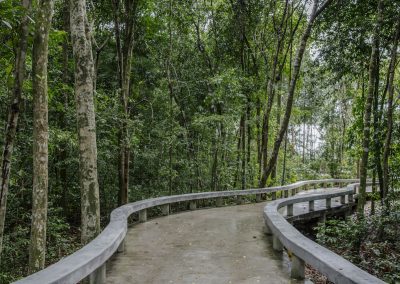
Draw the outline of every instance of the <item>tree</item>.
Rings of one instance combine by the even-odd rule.
[[[45,264],[46,244],[47,203],[48,193],[48,97],[47,74],[48,52],[48,41],[54,7],[54,0],[42,0],[38,2],[38,11],[36,17],[36,24],[33,48],[33,95],[34,99],[33,138],[33,177],[32,218],[31,235],[29,264],[31,273],[43,269]]]
[[[314,0],[311,13],[306,27],[304,31],[298,47],[296,56],[294,60],[293,71],[290,85],[288,95],[287,103],[285,112],[284,117],[280,126],[280,129],[275,140],[273,150],[270,158],[267,165],[263,170],[263,174],[260,182],[260,186],[265,184],[276,164],[280,147],[283,140],[288,127],[292,111],[295,90],[297,81],[299,77],[300,69],[303,57],[308,39],[311,33],[312,28],[314,23],[317,18],[323,11],[333,0],[326,0],[318,9],[318,0]]]
[[[384,145],[383,162],[383,189],[381,189],[383,196],[386,200],[386,204],[388,204],[387,200],[387,196],[389,187],[389,156],[391,148],[392,135],[393,129],[393,108],[394,88],[395,68],[397,60],[397,54],[398,44],[400,36],[400,20],[399,20],[396,27],[391,54],[389,68],[388,72],[389,74],[388,86],[387,115],[387,127],[385,141]]]
[[[32,212],[32,218],[31,239],[29,257],[29,263],[30,271],[33,272],[44,268],[46,252],[47,200],[48,182],[48,142],[49,138],[48,121],[48,104],[47,75],[48,49],[49,33],[51,25],[51,20],[53,16],[54,4],[54,0],[41,0],[38,4],[39,9],[36,18],[36,25],[35,36],[33,44],[33,98],[34,102],[33,117],[33,181]]]
[[[24,11],[24,13],[19,26],[19,32],[20,36],[15,58],[14,79],[13,89],[7,124],[5,132],[4,148],[3,149],[1,162],[0,185],[0,260],[1,258],[3,237],[4,233],[5,219],[7,205],[7,197],[9,186],[11,168],[11,164],[19,117],[20,111],[21,98],[23,90],[23,85],[25,78],[25,70],[29,28],[29,13],[31,6],[31,0],[22,0],[21,5]]]
[[[363,125],[362,154],[360,168],[360,189],[358,202],[357,207],[358,213],[360,217],[364,215],[364,208],[366,200],[366,187],[368,164],[368,158],[369,154],[371,118],[372,103],[374,95],[375,87],[375,83],[377,75],[377,59],[379,55],[379,34],[382,18],[382,14],[383,4],[381,0],[378,3],[377,21],[374,29],[373,38],[369,68],[369,76],[368,91],[367,96],[365,100],[364,115],[363,120]]]
[[[119,197],[119,204],[122,205],[128,202],[130,158],[131,153],[130,148],[130,139],[128,126],[130,113],[129,108],[129,98],[131,94],[131,73],[133,54],[135,27],[136,9],[138,4],[138,0],[131,0],[125,1],[117,0],[113,0],[114,16],[114,24],[118,64],[118,76],[120,97],[122,112],[122,126],[119,133],[120,147],[119,178],[119,184],[120,188]]]
[[[77,108],[77,119],[79,143],[80,178],[81,196],[81,239],[83,244],[85,244],[94,238],[100,231],[100,212],[99,189],[97,167],[97,156],[96,133],[95,114],[93,92],[93,83],[94,69],[91,38],[91,32],[86,11],[86,0],[71,0],[70,5],[70,14],[71,36],[73,44],[73,50],[75,62],[75,92]]]

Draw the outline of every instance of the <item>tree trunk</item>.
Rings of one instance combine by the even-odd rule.
[[[114,23],[118,61],[119,71],[118,75],[120,88],[120,98],[122,109],[122,122],[119,137],[120,150],[119,167],[119,193],[118,204],[121,205],[128,203],[129,195],[129,181],[130,159],[130,142],[128,126],[129,118],[130,114],[129,109],[129,98],[131,91],[131,68],[133,55],[134,39],[134,21],[136,14],[137,1],[132,0],[124,1],[122,6],[120,0],[113,0],[114,10]]]
[[[387,195],[389,190],[389,157],[390,153],[393,128],[393,106],[394,88],[394,84],[395,68],[397,60],[397,52],[398,44],[400,36],[400,19],[397,25],[395,37],[391,53],[391,57],[389,69],[388,94],[389,93],[387,104],[388,105],[387,114],[387,129],[384,147],[383,160],[383,187],[381,190],[383,193],[383,197],[385,201],[386,205],[388,205],[387,199]]]
[[[48,95],[47,76],[48,54],[48,41],[54,7],[54,0],[40,0],[38,3],[38,10],[36,20],[36,26],[33,47],[32,65],[33,67],[33,101],[34,105],[33,118],[33,185],[32,208],[32,215],[31,234],[29,256],[29,269],[30,273],[43,269],[45,265],[47,217],[48,176]]]
[[[80,169],[81,205],[81,238],[83,245],[92,240],[100,231],[100,213],[99,190],[97,168],[97,157],[96,130],[93,91],[93,78],[94,68],[90,30],[86,10],[86,0],[71,0],[70,5],[70,13],[71,35],[73,46],[73,50],[75,61],[75,91],[77,106],[77,119],[79,143]]]
[[[20,23],[19,30],[19,34],[20,36],[16,53],[14,76],[13,91],[9,110],[8,119],[5,131],[4,144],[1,161],[0,184],[0,259],[1,261],[2,245],[4,231],[7,197],[8,192],[12,158],[18,122],[23,85],[25,78],[25,67],[27,47],[27,41],[29,30],[29,20],[28,16],[31,6],[31,0],[22,0],[22,6],[25,11]]]
[[[376,24],[373,37],[373,41],[370,61],[369,70],[369,76],[368,93],[366,99],[364,111],[363,126],[364,127],[363,134],[362,148],[363,150],[360,167],[360,189],[358,201],[357,209],[359,216],[364,216],[364,208],[366,200],[366,187],[368,164],[369,148],[370,144],[371,124],[371,120],[372,104],[374,96],[375,84],[377,68],[377,61],[379,50],[379,32],[380,24],[382,20],[382,1],[378,1],[378,21]]]
[[[293,73],[291,81],[288,95],[287,104],[283,120],[278,134],[275,140],[274,147],[270,158],[267,165],[263,170],[263,174],[260,183],[260,187],[266,184],[266,182],[276,164],[277,159],[280,147],[288,127],[291,115],[292,108],[294,99],[294,94],[296,85],[299,75],[302,60],[305,50],[308,39],[311,33],[311,30],[315,20],[318,16],[332,1],[328,0],[317,10],[318,4],[318,0],[314,0],[311,14],[305,30],[300,41],[300,42],[295,59]]]
[[[277,72],[279,60],[280,55],[282,50],[284,38],[286,33],[287,23],[286,19],[287,15],[288,5],[288,1],[286,0],[285,5],[284,11],[281,19],[280,24],[276,29],[277,38],[276,45],[275,54],[274,54],[270,77],[268,80],[267,95],[268,95],[267,106],[264,115],[263,119],[262,138],[262,167],[263,169],[267,167],[268,156],[268,152],[269,130],[270,129],[269,122],[275,95],[275,84],[277,80]],[[265,187],[266,183],[261,176],[260,183],[259,187]]]

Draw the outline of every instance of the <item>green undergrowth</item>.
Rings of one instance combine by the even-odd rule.
[[[400,202],[396,201],[392,205],[389,212],[383,212],[379,205],[374,215],[368,214],[363,218],[357,218],[353,216],[344,220],[328,220],[325,224],[321,223],[315,228],[317,241],[350,261],[364,270],[372,274],[389,283],[400,283]]]

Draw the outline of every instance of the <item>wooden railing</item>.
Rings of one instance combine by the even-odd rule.
[[[196,209],[196,200],[207,199],[216,199],[216,206],[222,206],[222,198],[229,197],[237,197],[240,204],[243,201],[241,196],[250,195],[256,195],[256,201],[261,201],[261,194],[266,193],[272,193],[272,198],[275,199],[279,191],[281,196],[286,197],[290,195],[294,195],[297,191],[320,185],[326,187],[330,184],[344,184],[357,182],[357,180],[339,179],[327,179],[325,180],[314,180],[297,182],[293,184],[282,186],[258,189],[238,190],[211,192],[197,193],[169,196],[144,200],[128,204],[115,209],[111,214],[109,223],[104,229],[93,241],[74,253],[62,259],[58,262],[38,272],[14,283],[23,284],[70,283],[76,283],[87,277],[89,277],[91,283],[100,284],[105,283],[106,277],[106,262],[115,252],[123,252],[125,244],[124,240],[127,230],[127,223],[128,217],[134,213],[139,213],[139,218],[141,222],[146,221],[147,217],[147,209],[160,206],[164,216],[170,213],[170,204],[181,202],[190,202],[190,209]]]
[[[278,210],[279,209],[286,206],[287,217],[293,216],[293,206],[298,203],[304,202],[308,202],[308,212],[314,212],[314,202],[318,200],[325,200],[325,207],[318,210],[324,211],[332,209],[331,199],[340,197],[340,202],[341,206],[349,205],[349,209],[351,209],[355,194],[357,194],[358,184],[350,184],[346,188],[332,191],[294,196],[290,198],[273,201],[264,208],[264,217],[268,235],[272,233],[273,248],[278,251],[282,251],[284,246],[291,254],[291,277],[300,279],[304,278],[305,262],[316,269],[334,283],[386,283],[363,270],[331,251],[307,238],[290,224]]]

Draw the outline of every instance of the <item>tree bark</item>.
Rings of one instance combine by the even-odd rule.
[[[48,96],[47,76],[48,54],[48,41],[54,7],[54,0],[40,0],[38,3],[38,10],[36,18],[36,26],[33,47],[32,65],[33,67],[33,102],[34,106],[33,117],[33,185],[32,208],[32,215],[31,234],[29,256],[29,269],[30,273],[43,269],[45,265],[46,243],[47,215],[48,177]]]
[[[16,53],[14,72],[14,76],[13,91],[9,110],[8,119],[5,131],[4,145],[2,153],[0,179],[0,259],[1,261],[2,245],[4,232],[6,209],[8,189],[9,189],[9,183],[12,157],[16,135],[20,110],[21,98],[23,90],[23,83],[25,79],[25,67],[29,28],[29,20],[28,16],[31,6],[31,0],[21,0],[22,7],[25,12],[21,20],[19,28],[19,34],[20,36]]]
[[[71,34],[73,45],[73,50],[75,61],[75,91],[77,107],[77,119],[79,143],[79,149],[81,200],[81,240],[84,245],[92,240],[100,231],[100,212],[99,191],[97,167],[97,156],[96,133],[93,84],[94,68],[91,39],[90,30],[86,10],[86,0],[71,0],[70,5],[70,14]]]
[[[377,60],[379,52],[379,32],[380,24],[382,20],[382,1],[380,0],[378,3],[378,19],[374,30],[373,41],[370,60],[369,69],[369,74],[368,93],[366,99],[364,111],[363,126],[363,134],[362,147],[363,151],[361,159],[360,170],[360,189],[357,207],[357,211],[359,216],[364,216],[364,208],[366,200],[366,187],[368,164],[369,148],[370,144],[371,124],[371,118],[372,104],[374,96],[375,85],[377,66]]]

